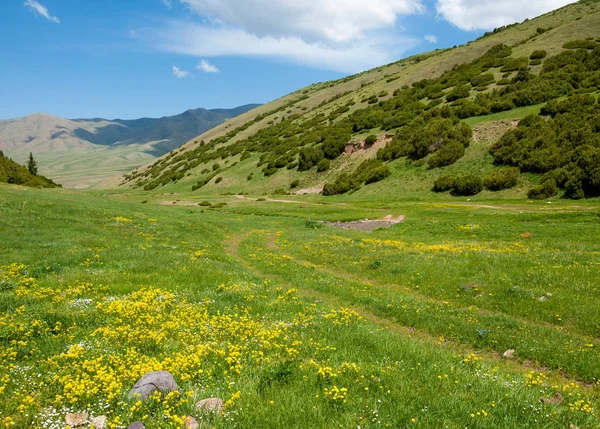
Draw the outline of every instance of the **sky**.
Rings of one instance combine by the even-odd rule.
[[[229,108],[251,103],[265,103],[313,83],[336,79],[398,60],[416,53],[463,44],[497,27],[537,16],[575,1],[572,0],[392,0],[0,0],[0,120],[40,112],[71,118],[128,119],[171,115],[195,108]]]

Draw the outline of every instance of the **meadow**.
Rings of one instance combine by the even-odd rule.
[[[149,428],[182,428],[184,416],[195,416],[202,428],[375,428],[379,427],[460,428],[594,428],[600,426],[600,315],[598,311],[600,252],[600,208],[596,200],[539,202],[454,199],[448,196],[405,199],[373,199],[366,193],[353,197],[289,196],[277,197],[291,202],[261,201],[224,196],[106,193],[37,189],[0,185],[0,395],[0,428],[64,428],[66,412],[87,412],[92,416],[107,415],[110,428],[123,428],[138,419]],[[156,395],[146,402],[126,398],[130,388],[146,372],[161,369],[172,372],[182,390],[165,396]],[[339,229],[319,222],[382,217],[405,215],[404,223],[370,232]],[[193,406],[200,399],[217,396],[225,401],[224,415],[199,415]],[[563,401],[539,401],[560,394]],[[197,204],[208,199],[214,208]]]

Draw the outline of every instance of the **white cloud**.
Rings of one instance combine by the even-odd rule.
[[[419,44],[418,39],[401,35],[397,20],[399,16],[424,12],[423,0],[262,0],[178,0],[200,19],[196,22],[186,21],[168,22],[165,28],[148,32],[154,40],[154,45],[166,51],[201,57],[212,57],[232,55],[268,57],[318,68],[342,72],[356,72],[397,60],[407,50]]]
[[[173,75],[177,78],[182,79],[180,78],[185,78],[190,76],[190,73],[187,71],[182,70],[178,67],[177,66],[173,66],[172,69]]]
[[[576,1],[577,0],[530,0],[526,1],[518,0],[437,0],[436,9],[439,16],[461,29],[467,31],[483,29],[490,30],[498,27],[538,16]]]
[[[221,71],[216,66],[203,59],[197,64],[196,68],[206,73],[218,73]]]
[[[430,43],[435,44],[439,41],[438,40],[437,36],[429,34],[424,36],[424,39]]]
[[[287,38],[297,37],[309,42],[348,42],[365,37],[367,31],[395,26],[397,15],[415,14],[424,10],[421,0],[293,0],[179,0],[197,14],[228,25],[243,29],[249,33],[261,37]]]
[[[319,42],[309,43],[298,37],[278,37],[268,36],[260,37],[249,33],[241,29],[220,26],[216,27],[175,21],[160,31],[154,30],[153,34],[159,39],[155,42],[159,48],[165,51],[199,57],[212,57],[229,55],[254,56],[280,59],[317,68],[350,73],[364,70],[397,60],[402,53],[420,43],[418,39],[397,36],[386,38],[376,35],[350,44],[340,45],[330,45]]]
[[[170,0],[161,0],[161,1],[167,8],[171,9],[172,7],[172,1]]]
[[[59,17],[51,16],[47,8],[35,0],[25,0],[24,6],[28,7],[34,12],[51,21],[56,23],[60,23]]]

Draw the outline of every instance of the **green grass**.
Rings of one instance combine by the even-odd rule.
[[[471,126],[474,126],[484,122],[488,122],[504,120],[516,120],[521,119],[529,115],[539,115],[541,108],[546,104],[544,103],[541,104],[517,108],[511,110],[488,115],[482,116],[473,117],[465,119],[464,122]]]
[[[298,204],[240,200],[229,196],[199,195],[102,194],[1,186],[0,195],[0,315],[0,424],[4,427],[65,427],[61,420],[67,411],[107,414],[113,427],[126,427],[129,422],[142,418],[148,428],[181,427],[179,416],[198,415],[192,405],[203,397],[218,396],[227,401],[225,416],[203,417],[201,427],[233,428],[430,427],[469,428],[524,427],[594,427],[598,421],[599,394],[597,285],[599,208],[597,201],[537,203],[483,199],[467,202],[437,195],[435,201],[379,199],[367,194],[327,199],[319,196],[283,197]],[[162,368],[173,372],[183,393],[138,404],[127,399],[127,391],[145,371]],[[379,218],[389,214],[406,216],[405,223],[368,233],[331,228],[306,228],[306,221]],[[541,404],[538,399],[558,392],[566,399],[559,405]],[[228,205],[214,210],[196,205],[203,200]],[[515,360],[499,357],[508,348],[516,349]],[[57,410],[52,416],[42,414],[50,406]],[[546,302],[537,301],[543,294],[552,294]],[[171,199],[179,204],[156,204]]]

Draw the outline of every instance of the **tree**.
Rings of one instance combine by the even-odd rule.
[[[35,176],[37,175],[38,169],[37,163],[34,158],[31,152],[30,153],[29,158],[27,164],[27,168],[30,174],[34,175]]]

